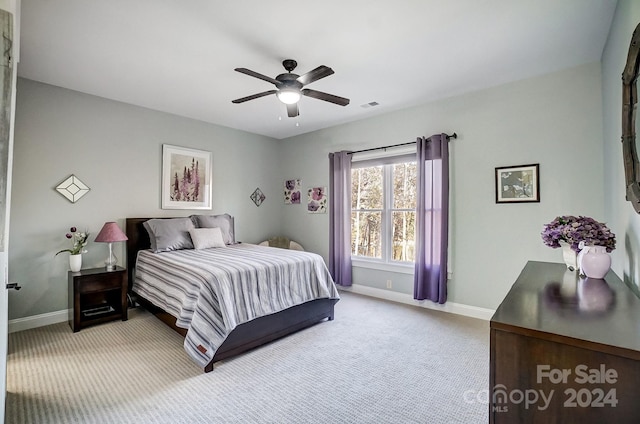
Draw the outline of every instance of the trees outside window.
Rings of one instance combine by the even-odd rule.
[[[375,259],[387,262],[413,262],[415,258],[416,172],[416,161],[402,162],[360,167],[356,164],[352,169],[352,207],[351,244],[353,256]]]

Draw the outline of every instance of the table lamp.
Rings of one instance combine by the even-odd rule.
[[[109,243],[109,257],[105,261],[106,271],[113,271],[116,269],[117,259],[113,253],[112,244],[114,242],[119,242],[128,240],[127,236],[124,234],[115,222],[106,222],[96,237],[94,242],[104,242]]]

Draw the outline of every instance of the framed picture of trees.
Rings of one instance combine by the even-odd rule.
[[[211,152],[163,144],[162,192],[162,209],[212,209],[211,199],[212,187],[212,156]]]

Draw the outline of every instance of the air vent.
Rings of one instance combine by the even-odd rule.
[[[372,102],[366,103],[361,105],[362,108],[367,108],[377,106],[379,105],[379,103],[374,101]]]

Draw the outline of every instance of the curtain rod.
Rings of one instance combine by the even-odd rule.
[[[416,143],[416,141],[412,141],[414,142],[410,142],[392,145],[379,147],[360,150],[349,152],[346,154],[353,154],[366,152],[380,150],[385,150],[389,148],[393,148],[407,145],[411,145]],[[452,139],[457,139],[457,133],[455,132],[451,135],[446,135],[448,141],[449,139],[454,138]]]

